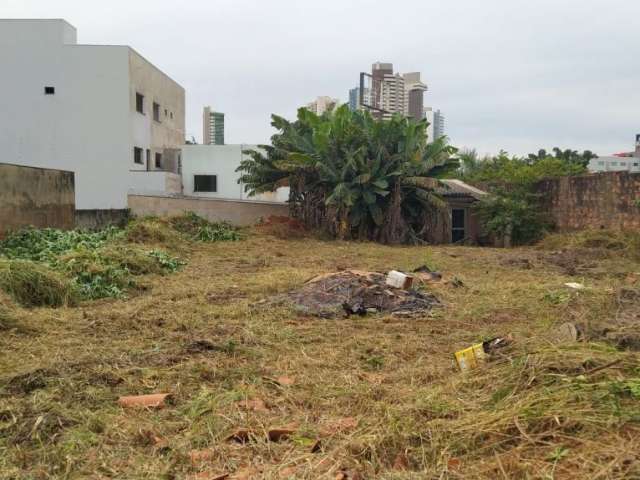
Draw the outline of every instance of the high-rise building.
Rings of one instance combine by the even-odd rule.
[[[349,108],[351,111],[355,111],[359,108],[360,104],[360,98],[359,100],[360,92],[360,87],[356,87],[349,90]]]
[[[439,109],[434,111],[431,107],[424,107],[424,118],[426,118],[429,124],[427,129],[428,141],[432,142],[436,139],[441,137],[445,135],[445,118]]]
[[[308,103],[305,107],[316,114],[320,115],[335,108],[339,105],[339,100],[331,97],[325,96],[319,96],[315,101]]]
[[[360,78],[360,89],[370,92],[367,99],[362,98],[361,104],[362,108],[369,109],[376,118],[388,119],[398,113],[418,120],[423,118],[423,103],[424,93],[427,89],[427,85],[421,82],[419,71],[405,74],[393,73],[393,64],[389,63],[376,62],[372,66],[371,74],[361,73]]]
[[[213,111],[210,106],[205,106],[203,113],[203,144],[208,145],[224,145],[224,113]]]

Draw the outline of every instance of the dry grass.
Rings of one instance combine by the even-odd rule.
[[[172,276],[148,276],[148,291],[127,300],[102,300],[71,308],[24,310],[20,322],[34,330],[29,334],[10,331],[0,333],[0,478],[194,478],[200,472],[233,474],[231,478],[335,478],[340,471],[360,472],[361,478],[401,479],[434,478],[637,478],[640,474],[640,374],[637,352],[620,350],[605,342],[554,344],[553,327],[566,321],[584,324],[616,317],[619,288],[640,288],[628,280],[640,265],[628,260],[608,275],[609,257],[595,260],[599,275],[574,277],[542,259],[531,248],[506,251],[460,247],[387,247],[366,243],[324,242],[312,239],[285,240],[255,232],[243,241],[191,245],[188,266]],[[287,306],[265,307],[259,300],[296,288],[315,275],[344,268],[368,270],[410,269],[426,263],[443,271],[445,281],[428,287],[446,305],[423,317],[408,319],[374,316],[330,320],[301,316]],[[452,353],[479,340],[511,333],[515,344],[483,369],[465,375],[456,370]],[[173,402],[161,410],[124,410],[117,405],[119,395],[171,392]],[[275,443],[266,439],[269,428],[293,426],[295,434]],[[224,440],[239,429],[251,430],[252,441],[242,444]],[[573,292],[562,285],[569,281],[583,281],[588,289]],[[193,462],[188,453],[204,450],[206,459]],[[253,408],[243,400],[262,400],[267,408]],[[506,259],[528,258],[527,269]],[[275,380],[282,375],[294,381],[291,385]],[[448,282],[455,276],[464,286]]]

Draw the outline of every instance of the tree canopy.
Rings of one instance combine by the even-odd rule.
[[[339,238],[369,239],[389,243],[405,242],[420,236],[425,224],[425,209],[442,208],[443,202],[436,192],[438,185],[437,178],[451,174],[458,169],[458,162],[451,157],[457,150],[449,145],[445,136],[428,144],[426,120],[416,121],[398,115],[389,120],[377,120],[367,111],[350,111],[346,105],[318,116],[305,108],[299,108],[296,121],[289,121],[277,115],[272,115],[272,124],[277,130],[270,145],[260,146],[260,150],[247,150],[249,158],[243,161],[238,169],[241,173],[240,181],[250,195],[271,191],[283,185],[290,185],[290,207],[293,215],[312,228],[320,228]]]

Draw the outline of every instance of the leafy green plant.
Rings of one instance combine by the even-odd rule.
[[[239,240],[241,236],[237,228],[226,222],[211,222],[193,212],[186,212],[184,215],[173,217],[170,221],[174,229],[182,233],[187,235],[194,240],[205,242],[228,241],[234,241]]]
[[[442,208],[445,204],[436,192],[439,185],[437,179],[456,170],[459,164],[452,156],[456,149],[448,145],[445,136],[427,143],[427,122],[411,120],[399,115],[389,120],[377,120],[367,111],[351,111],[344,105],[320,116],[304,108],[300,109],[294,123],[272,114],[272,124],[279,132],[272,137],[272,146],[261,146],[261,150],[247,150],[249,158],[243,161],[237,170],[243,173],[239,181],[251,195],[274,190],[286,184],[291,188],[289,201],[293,215],[301,221],[307,229],[324,231],[334,237],[376,240],[385,243],[400,243],[415,239],[425,223],[424,209]]]

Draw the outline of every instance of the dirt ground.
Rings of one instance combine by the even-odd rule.
[[[366,243],[328,242],[307,238],[284,240],[254,231],[245,241],[195,245],[180,253],[189,261],[182,271],[165,277],[149,277],[147,291],[128,299],[89,302],[75,308],[20,310],[17,327],[0,332],[0,479],[94,478],[142,479],[289,478],[312,479],[577,478],[640,478],[640,372],[636,343],[610,343],[608,325],[639,312],[640,264],[613,256],[558,261],[558,254],[531,249],[500,250],[465,247],[389,247]],[[391,269],[410,271],[424,263],[442,272],[443,280],[423,287],[443,304],[411,319],[383,314],[330,318],[308,316],[285,304],[272,305],[264,300],[293,291],[316,275],[348,269],[385,272]],[[511,334],[514,343],[479,370],[462,374],[455,365],[454,352],[482,340]],[[124,409],[117,404],[120,395],[171,393],[163,409]],[[590,332],[604,332],[579,342],[559,340],[553,330],[568,321]],[[564,282],[583,282],[585,290],[567,289]]]

